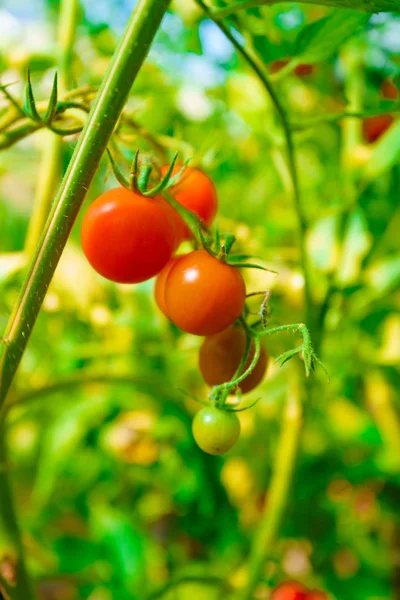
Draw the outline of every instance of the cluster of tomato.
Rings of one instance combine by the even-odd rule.
[[[286,582],[281,584],[273,591],[271,596],[271,600],[328,600],[328,595],[324,592],[317,590],[309,590],[301,584],[296,582]]]
[[[214,256],[204,249],[197,249],[184,255],[174,256],[181,242],[192,239],[192,233],[178,212],[161,196],[148,197],[122,186],[102,194],[89,208],[83,219],[81,237],[84,252],[89,262],[98,273],[110,280],[121,283],[138,283],[156,276],[155,295],[157,304],[166,317],[184,332],[206,337],[200,351],[199,368],[207,384],[211,386],[219,385],[231,380],[240,364],[246,348],[246,337],[242,328],[234,324],[243,313],[246,299],[245,283],[238,268],[227,263],[224,256]],[[197,412],[193,425],[193,434],[199,446],[210,454],[222,454],[233,446],[240,434],[240,423],[234,411],[210,405]],[[177,184],[171,188],[172,195],[181,206],[199,217],[205,226],[210,226],[217,212],[218,204],[216,190],[210,178],[199,169],[186,167]],[[268,359],[265,348],[261,348],[259,359],[254,369],[237,387],[242,393],[246,393],[260,383],[266,371]],[[244,370],[254,357],[255,349],[253,341]],[[171,177],[179,173],[181,166],[174,166]],[[168,172],[169,166],[161,168],[162,177]]]

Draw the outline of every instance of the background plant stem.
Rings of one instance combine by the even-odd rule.
[[[139,0],[137,5],[128,23],[124,35],[115,52],[98,92],[53,206],[4,336],[3,350],[0,365],[0,409],[4,402],[9,388],[19,364],[49,285],[74,222],[126,100],[132,85],[138,73],[169,4],[169,0]]]
[[[395,11],[400,9],[399,0],[301,0],[305,4],[314,4],[337,8],[346,8],[354,10],[359,10],[369,12]],[[270,6],[282,3],[288,0],[242,0],[244,1],[231,3],[231,5],[220,9],[216,8],[212,13],[216,18],[221,19],[241,10],[258,6]]]
[[[6,454],[4,434],[0,435],[0,592],[3,588],[11,600],[34,600],[36,596],[26,570],[23,545],[19,528],[14,509],[12,492],[8,476],[8,466]],[[3,418],[1,418],[0,426],[4,432]]]
[[[62,153],[62,138],[51,131],[44,131],[42,135],[43,139],[43,150],[39,170],[35,197],[25,245],[25,250],[28,260],[32,258],[41,235],[49,213],[51,205],[60,176],[60,164]],[[60,7],[57,41],[58,49],[58,89],[63,93],[68,90],[70,78],[70,69],[73,53],[73,47],[76,31],[76,24],[79,5],[77,0],[63,0]]]
[[[280,527],[286,504],[295,463],[301,430],[302,418],[302,407],[299,397],[299,389],[293,389],[289,394],[281,424],[281,433],[274,463],[274,471],[271,483],[265,498],[264,512],[260,522],[258,523],[249,559],[247,586],[238,594],[238,600],[251,600],[256,586],[261,577],[265,562],[271,551]]]
[[[23,543],[14,504],[12,491],[8,475],[7,456],[7,450],[4,425],[6,414],[4,418],[0,418],[0,463],[4,464],[2,470],[0,466],[0,542],[7,542],[0,545],[0,564],[10,556],[15,562],[15,585],[9,585],[0,568],[0,581],[9,594],[10,598],[29,600],[35,597],[34,589],[29,577],[25,563]],[[60,175],[60,162],[62,147],[62,137],[46,130],[43,134],[44,147],[41,160],[34,203],[25,245],[25,250],[28,260],[32,257],[45,224]],[[75,36],[78,5],[78,0],[62,0],[60,8],[57,42],[58,48],[59,86],[64,93],[67,88],[71,60]]]

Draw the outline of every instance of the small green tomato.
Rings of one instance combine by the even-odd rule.
[[[192,427],[194,437],[199,447],[205,452],[214,455],[224,454],[232,448],[238,439],[240,432],[240,423],[236,412],[228,412],[212,406],[201,409],[195,416]]]

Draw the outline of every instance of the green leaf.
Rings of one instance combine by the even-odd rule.
[[[400,121],[398,121],[390,127],[390,128],[378,141],[366,165],[364,173],[367,180],[371,180],[375,179],[379,176],[393,167],[400,160]]]
[[[58,93],[57,86],[57,71],[54,77],[52,89],[46,113],[44,117],[44,121],[48,124],[51,124],[55,115],[57,108]]]
[[[295,42],[294,49],[294,53],[296,56],[296,62],[301,61],[312,63],[320,62],[327,59],[335,53],[341,44],[365,27],[370,17],[370,15],[354,11],[346,11],[336,10],[329,16],[309,24],[302,29]]]
[[[129,518],[120,511],[108,505],[101,498],[97,498],[91,507],[90,521],[93,534],[103,550],[113,569],[113,575],[121,588],[119,596],[122,600],[130,600],[135,590],[145,585],[146,560],[145,549],[146,544],[142,534],[136,526],[131,516]]]
[[[30,71],[28,69],[27,78],[27,82],[25,88],[24,102],[24,106],[25,112],[35,120],[37,121],[41,121],[40,116],[37,111],[32,86],[30,75]]]

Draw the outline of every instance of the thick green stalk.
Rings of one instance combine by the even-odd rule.
[[[321,5],[330,7],[364,11],[367,12],[380,12],[384,11],[388,12],[400,10],[400,0],[302,0],[302,3],[307,4]],[[222,19],[236,12],[246,9],[259,6],[270,6],[283,3],[289,0],[244,0],[240,2],[235,2],[223,8],[217,8],[213,10],[213,16],[218,19]]]
[[[238,600],[251,600],[258,582],[262,576],[263,568],[265,564],[266,557],[270,556],[274,544],[280,528],[286,504],[297,454],[302,422],[302,408],[297,389],[288,398],[281,425],[281,434],[274,464],[274,471],[271,484],[266,495],[264,513],[260,521],[257,525],[257,529],[250,553],[248,571],[248,579],[245,587],[238,595]]]
[[[132,16],[129,21],[124,35],[116,50],[96,96],[95,100],[54,203],[36,252],[4,336],[3,352],[0,364],[0,407],[3,405],[9,388],[17,369],[47,290],[77,215],[126,100],[132,85],[146,57],[151,44],[169,4],[169,0],[139,0]]]

